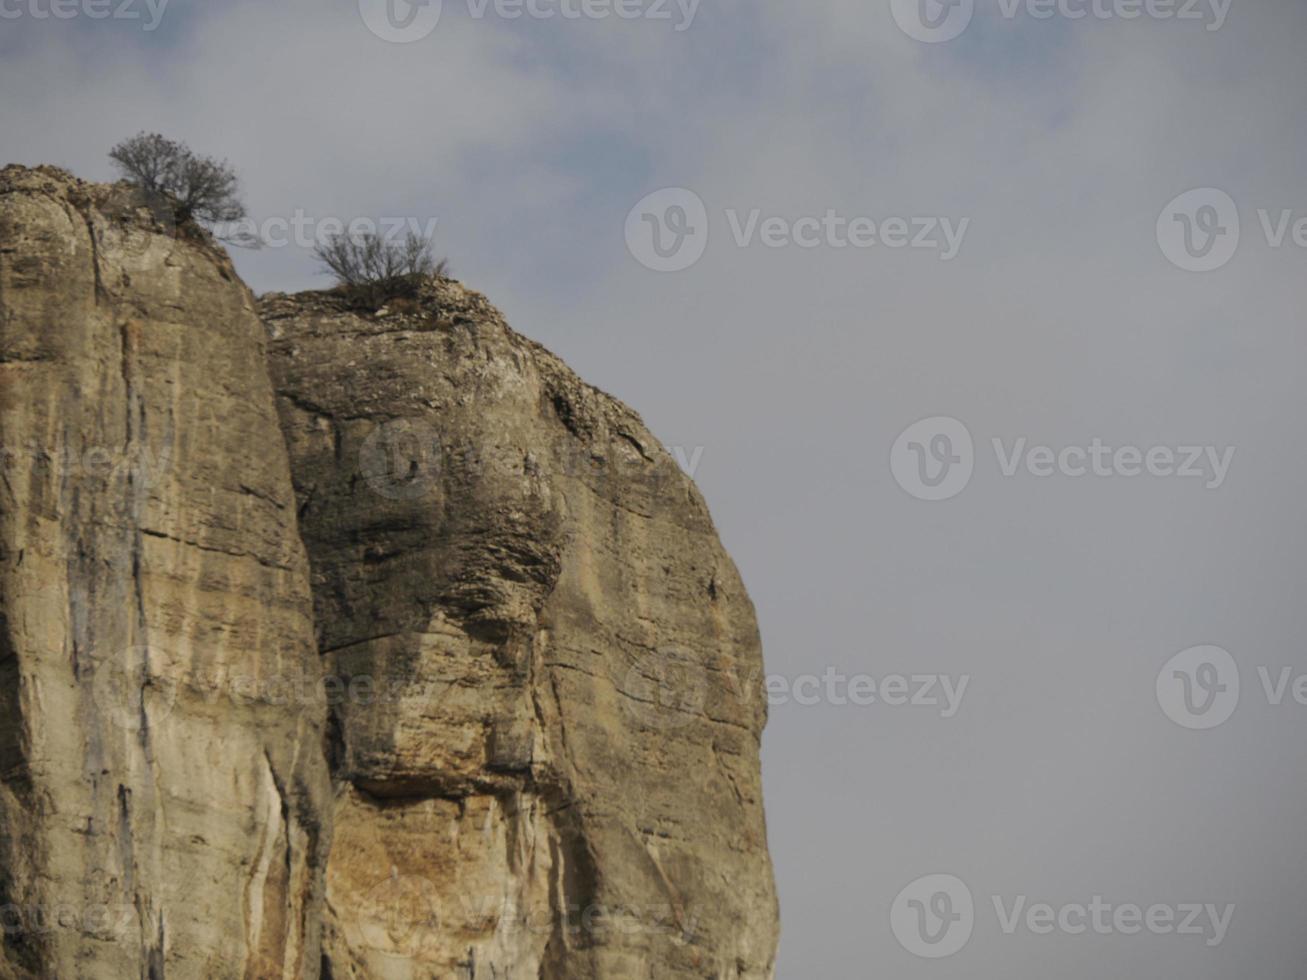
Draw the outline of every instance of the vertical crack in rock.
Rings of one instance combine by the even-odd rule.
[[[329,776],[323,752],[325,707],[312,625],[308,569],[295,524],[289,471],[266,367],[264,331],[226,256],[197,233],[168,234],[124,187],[87,184],[53,168],[0,170],[0,502],[0,665],[9,711],[0,724],[0,896],[13,914],[0,949],[0,977],[316,978],[319,966],[324,851],[330,835]],[[264,853],[273,855],[263,881],[256,939],[245,930],[247,884]]]
[[[777,915],[762,809],[757,747],[765,719],[760,646],[753,609],[695,488],[631,410],[581,381],[549,352],[514,333],[484,298],[445,278],[424,282],[416,298],[379,311],[353,309],[339,292],[267,296],[260,303],[312,574],[319,644],[335,682],[331,755],[337,787],[322,973],[337,979],[405,975],[561,980],[627,977],[757,980],[773,976]]]
[[[82,214],[88,235],[88,239],[91,253],[90,258],[94,279],[94,296],[97,306],[106,296],[101,271],[99,249],[99,245],[93,220],[89,214]]]

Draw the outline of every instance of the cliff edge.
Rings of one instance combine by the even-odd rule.
[[[322,752],[325,718],[305,556],[297,531],[289,470],[265,363],[265,336],[250,295],[219,250],[173,237],[134,207],[124,188],[86,184],[54,168],[0,170],[0,737],[0,976],[113,978],[317,976],[329,772]],[[290,678],[311,678],[290,697],[273,693]]]
[[[558,358],[513,332],[486,299],[441,276],[381,310],[359,310],[337,291],[255,299],[208,236],[161,226],[124,186],[88,184],[54,168],[7,167],[0,175],[0,978],[634,978],[771,978],[778,918],[764,825],[758,749],[766,714],[760,644],[753,608],[694,485],[630,409],[579,380]]]

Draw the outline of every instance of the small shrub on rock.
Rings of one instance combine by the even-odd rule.
[[[423,280],[432,276],[447,274],[448,266],[445,260],[435,261],[430,240],[411,232],[402,240],[391,240],[375,233],[339,234],[318,245],[314,251],[324,270],[336,279],[337,289],[357,304],[375,309],[391,301],[413,298]]]

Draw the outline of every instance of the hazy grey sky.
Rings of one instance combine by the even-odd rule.
[[[255,218],[438,218],[436,241],[459,275],[593,382],[633,404],[668,445],[704,448],[695,474],[757,603],[777,704],[763,745],[769,824],[784,909],[779,977],[1301,980],[1306,968],[1307,707],[1295,703],[1292,678],[1307,670],[1304,532],[1307,224],[1305,75],[1307,7],[1299,0],[958,0],[950,9],[933,0],[703,0],[699,5],[635,3],[635,19],[508,18],[452,0],[424,38],[391,44],[369,30],[372,0],[170,3],[161,12],[135,0],[140,19],[40,18],[49,0],[0,0],[0,158],[107,177],[106,148],[145,127],[227,156],[240,167]],[[241,271],[259,291],[320,285],[305,247],[236,254]],[[889,675],[935,675],[931,704],[857,703],[831,671],[883,681]],[[707,249],[688,269],[657,273],[648,212],[671,248]],[[679,193],[628,216],[640,199],[669,187],[695,192],[708,226]],[[850,244],[855,218],[873,219],[877,245]],[[892,247],[896,217],[923,247]]]

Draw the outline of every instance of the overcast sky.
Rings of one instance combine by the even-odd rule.
[[[0,159],[61,164],[90,179],[111,177],[104,151],[124,135],[156,129],[235,162],[257,221],[364,217],[436,220],[436,244],[460,276],[591,381],[633,405],[668,445],[703,449],[695,473],[758,607],[776,700],[763,748],[769,826],[784,910],[780,978],[1103,978],[1301,980],[1307,956],[1307,707],[1294,702],[1292,678],[1307,670],[1304,530],[1307,234],[1306,109],[1307,4],[1294,0],[958,0],[954,8],[894,0],[704,0],[698,5],[629,0],[632,19],[506,17],[459,0],[416,10],[401,44],[372,0],[174,1],[136,19],[40,19],[46,0],[0,0]],[[307,248],[291,246],[235,254],[240,271],[257,291],[323,286]],[[936,675],[932,689],[898,705],[892,675]],[[835,674],[875,679],[876,701],[857,704]],[[1189,905],[1210,906],[1179,931]]]

